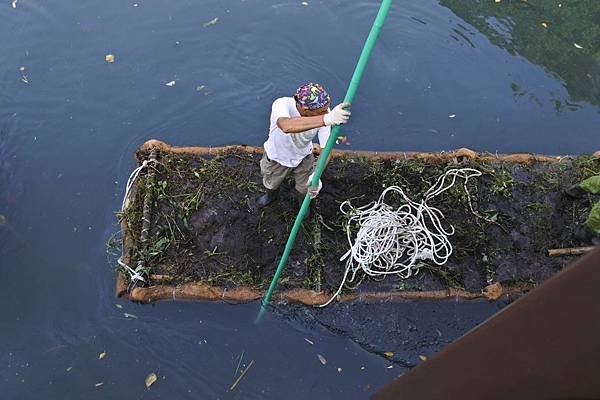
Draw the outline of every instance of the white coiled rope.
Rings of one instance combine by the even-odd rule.
[[[445,264],[453,250],[448,237],[454,234],[454,227],[449,224],[446,229],[443,224],[444,216],[440,210],[427,204],[428,201],[452,187],[458,178],[464,179],[463,186],[466,193],[470,210],[477,215],[473,209],[467,183],[470,178],[481,176],[481,172],[473,168],[450,169],[439,177],[436,182],[424,195],[420,202],[412,201],[399,186],[390,186],[384,190],[377,201],[355,209],[348,200],[340,204],[340,211],[349,217],[346,227],[346,231],[350,248],[339,260],[346,260],[346,268],[341,284],[332,298],[320,307],[327,306],[340,294],[344,286],[355,281],[359,270],[372,277],[383,277],[394,273],[402,278],[408,278],[419,270],[419,260],[429,260],[439,265]],[[385,196],[392,191],[402,197],[402,203],[397,209],[385,203]],[[352,227],[358,227],[358,231],[353,235]]]

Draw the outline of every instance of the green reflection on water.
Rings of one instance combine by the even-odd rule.
[[[544,67],[564,82],[572,99],[576,101],[586,101],[600,107],[600,0],[502,0],[498,3],[494,0],[440,0],[440,4],[449,8],[458,16],[475,27],[494,44],[505,49],[512,54],[519,54],[533,63]],[[578,105],[552,98],[556,111],[560,112],[563,108],[577,109]],[[524,95],[515,82],[513,89],[514,95]]]

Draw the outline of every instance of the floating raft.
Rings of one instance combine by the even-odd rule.
[[[600,173],[600,152],[576,157],[523,154],[497,155],[461,149],[444,153],[334,151],[332,160],[322,176],[323,189],[313,204],[313,214],[303,224],[273,300],[315,305],[325,303],[340,285],[346,262],[338,260],[349,248],[344,225],[347,217],[340,212],[339,205],[350,198],[354,206],[361,206],[377,199],[386,186],[402,186],[413,200],[419,201],[423,193],[448,169],[466,167],[479,169],[484,175],[468,181],[474,213],[470,209],[461,183],[435,198],[434,206],[440,209],[456,232],[450,239],[455,251],[444,266],[424,264],[416,275],[406,279],[392,275],[380,280],[365,278],[356,288],[343,290],[339,301],[374,301],[412,299],[479,298],[497,299],[503,296],[518,296],[562,269],[573,258],[548,256],[548,249],[590,246],[577,238],[576,231],[591,207],[592,197],[574,200],[562,194],[564,189],[589,176]],[[260,299],[272,278],[298,210],[292,183],[284,182],[279,200],[265,208],[256,210],[255,201],[263,192],[259,163],[263,149],[248,146],[204,147],[173,147],[161,141],[149,140],[135,154],[138,165],[147,164],[134,182],[123,211],[119,214],[123,237],[122,262],[134,269],[142,262],[146,284],[129,285],[129,276],[123,268],[118,270],[116,294],[142,303],[163,299],[188,299],[244,302]]]

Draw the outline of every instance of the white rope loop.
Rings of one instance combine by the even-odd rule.
[[[150,162],[156,162],[156,159],[150,159],[148,160],[144,160],[141,165],[134,169],[130,175],[128,179],[122,205],[121,211],[125,211],[127,201],[129,197],[131,189],[142,170],[149,165]]]
[[[347,237],[350,248],[339,260],[346,261],[346,268],[341,284],[331,299],[320,307],[330,304],[341,292],[344,286],[355,281],[357,275],[360,271],[372,277],[381,277],[394,274],[405,279],[418,272],[420,260],[429,260],[438,265],[444,265],[451,256],[453,249],[448,237],[455,233],[452,225],[443,226],[444,214],[437,208],[428,205],[427,202],[452,187],[458,178],[463,179],[463,187],[466,193],[470,210],[474,213],[467,185],[469,178],[481,176],[481,171],[469,168],[448,170],[438,178],[435,184],[425,193],[421,202],[415,202],[406,195],[401,187],[391,186],[383,191],[378,200],[361,207],[353,207],[348,199],[340,205],[340,211],[349,217],[346,226]],[[400,195],[402,203],[397,209],[385,203],[385,196],[392,192]],[[352,227],[358,227],[358,231],[354,233]]]

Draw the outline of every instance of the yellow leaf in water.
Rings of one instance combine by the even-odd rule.
[[[427,357],[423,355],[419,355],[419,358],[423,361],[427,360]]]
[[[154,383],[158,380],[157,376],[155,373],[151,373],[146,377],[145,382],[145,384],[147,388],[148,388]]]
[[[572,44],[577,48],[579,49],[583,49],[583,47],[576,43]]]
[[[106,355],[106,352],[104,351],[100,353],[98,357],[99,360],[103,359]]]
[[[389,358],[392,358],[394,355],[394,353],[392,352],[387,351],[389,352],[384,352],[384,355]]]
[[[326,365],[327,361],[325,357],[320,354],[317,354],[319,361],[324,365]]]

